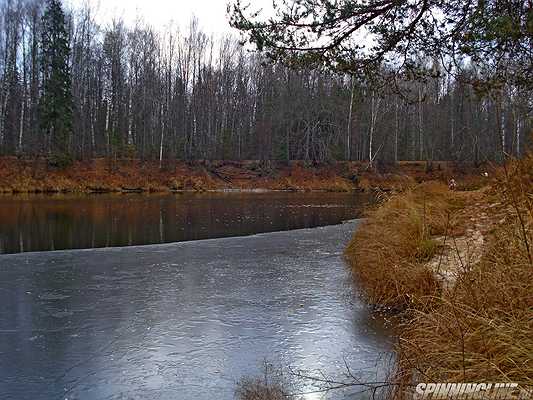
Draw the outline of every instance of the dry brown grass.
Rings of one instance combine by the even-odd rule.
[[[271,364],[266,361],[263,364],[262,376],[255,378],[245,378],[236,384],[237,386],[235,394],[236,399],[241,400],[299,400],[299,397],[291,393],[292,386],[283,374],[280,368],[276,368]]]
[[[359,176],[359,188],[366,190],[383,190],[396,192],[400,192],[415,186],[416,182],[414,178],[403,171],[399,169],[398,173],[377,174],[371,173],[364,173]],[[425,180],[433,180],[431,177],[427,176]]]
[[[444,234],[447,222],[447,213],[453,206],[450,193],[446,185],[436,182],[428,182],[401,194],[390,198],[377,209],[369,213],[368,218],[358,229],[346,251],[347,258],[351,262],[358,281],[365,290],[369,302],[399,310],[411,307],[416,303],[420,306],[430,296],[434,296],[439,287],[433,273],[422,264],[438,252],[438,244],[432,239],[433,235]]]
[[[120,191],[124,188],[133,188],[148,191],[186,190],[199,191],[218,189],[260,189],[302,191],[327,191],[344,192],[356,190],[367,190],[402,191],[418,182],[433,180],[445,182],[452,177],[461,177],[458,182],[465,187],[475,187],[483,180],[478,170],[471,166],[458,170],[448,166],[428,170],[425,164],[412,163],[408,164],[402,163],[381,172],[368,168],[368,163],[356,162],[340,162],[328,164],[311,164],[299,161],[287,162],[231,161],[225,160],[213,161],[199,160],[194,162],[174,161],[166,161],[161,169],[158,161],[143,161],[135,159],[125,159],[111,160],[103,158],[75,162],[70,166],[62,170],[51,168],[45,159],[25,160],[14,157],[0,157],[0,193],[56,192],[61,191],[75,192],[112,191]]]
[[[362,286],[371,301],[402,309],[404,318],[399,328],[398,361],[396,375],[399,383],[426,382],[515,382],[533,386],[533,265],[532,261],[533,225],[533,155],[521,160],[511,162],[499,171],[490,188],[481,192],[467,193],[448,192],[445,188],[432,185],[418,188],[391,199],[369,216],[369,220],[359,229],[347,251],[347,255]],[[420,258],[426,240],[432,241],[432,235],[459,234],[480,218],[476,213],[481,208],[488,211],[488,225],[481,260],[472,265],[465,263],[454,285],[440,288],[434,274]],[[421,212],[425,200],[426,213]],[[404,392],[399,390],[395,394],[401,396]],[[427,255],[432,254],[431,245]]]
[[[491,201],[500,206],[495,208],[493,217],[499,220],[488,242],[482,260],[464,271],[454,288],[441,294],[438,304],[427,312],[420,312],[404,326],[401,337],[400,356],[401,363],[399,371],[411,379],[413,370],[429,381],[508,381],[521,383],[525,385],[533,385],[533,268],[530,245],[533,241],[533,220],[531,212],[533,159],[529,159],[511,164],[510,169],[514,172],[508,174],[509,179],[502,179],[494,186]]]
[[[259,378],[255,380],[246,380],[240,383],[239,387],[236,394],[239,400],[286,400],[287,396],[282,386],[278,384],[265,382]]]
[[[121,191],[128,189],[156,192],[174,190],[197,191],[224,189],[257,189],[313,191],[311,190],[345,192],[357,189],[355,183],[341,176],[340,167],[325,165],[310,167],[305,167],[297,163],[293,165],[278,165],[268,174],[261,174],[251,170],[247,163],[233,162],[238,166],[232,166],[236,176],[227,179],[216,171],[225,169],[224,162],[214,165],[209,165],[200,161],[194,163],[176,162],[159,168],[159,162],[150,161],[97,159],[77,162],[62,171],[49,167],[45,159],[37,160],[19,160],[13,157],[0,158],[0,193],[63,192],[95,192]]]

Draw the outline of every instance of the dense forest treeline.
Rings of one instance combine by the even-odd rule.
[[[480,94],[470,83],[477,74],[475,64],[458,71],[436,60],[420,60],[434,73],[432,78],[399,81],[398,88],[320,69],[291,69],[279,63],[268,63],[260,54],[248,52],[232,35],[215,39],[202,31],[194,17],[185,29],[157,30],[141,22],[129,27],[118,19],[107,27],[98,24],[90,7],[64,12],[58,0],[6,0],[0,7],[0,155],[55,156],[83,159],[105,156],[161,160],[174,159],[345,160],[395,161],[400,160],[500,160],[504,154],[521,155],[531,138],[533,100],[531,91],[510,84]]]

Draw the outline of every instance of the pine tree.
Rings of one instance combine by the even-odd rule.
[[[65,15],[61,6],[60,0],[47,0],[47,5],[42,20],[41,51],[42,89],[40,101],[40,115],[41,127],[46,137],[48,143],[47,150],[52,156],[56,164],[65,166],[71,158],[69,150],[72,131],[72,107],[71,78],[69,68],[69,58],[70,54],[69,37],[66,26]]]

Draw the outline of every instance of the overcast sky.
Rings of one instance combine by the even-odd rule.
[[[88,1],[91,8],[97,10],[97,20],[104,24],[109,23],[113,17],[122,17],[126,23],[133,23],[138,16],[153,26],[163,28],[172,20],[176,26],[185,28],[188,24],[192,15],[196,15],[203,30],[207,33],[220,34],[232,31],[227,21],[226,8],[228,0],[64,0],[65,4],[74,8],[79,8]],[[272,0],[247,0],[252,4],[254,9],[264,7],[268,10],[271,6]]]

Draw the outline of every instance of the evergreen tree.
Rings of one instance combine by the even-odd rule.
[[[69,57],[70,53],[69,40],[64,13],[61,6],[60,0],[47,0],[47,5],[42,20],[41,51],[42,85],[42,91],[40,101],[40,115],[41,127],[47,139],[47,151],[53,155],[56,163],[63,164],[67,163],[70,158],[69,145],[72,132],[72,107],[71,78],[69,68]]]
[[[444,1],[430,0],[399,1],[395,0],[366,1],[356,0],[286,0],[274,2],[275,17],[262,16],[261,11],[254,11],[248,3],[241,0],[233,0],[229,7],[231,25],[241,30],[244,39],[255,45],[258,49],[274,60],[281,60],[293,65],[327,66],[331,69],[365,77],[383,75],[427,76],[432,77],[434,71],[429,71],[419,61],[420,57],[431,59],[443,59],[456,66],[466,59],[476,64],[479,73],[474,83],[479,89],[496,88],[507,82],[533,89],[533,4],[531,0],[481,0],[477,1],[453,0]]]

